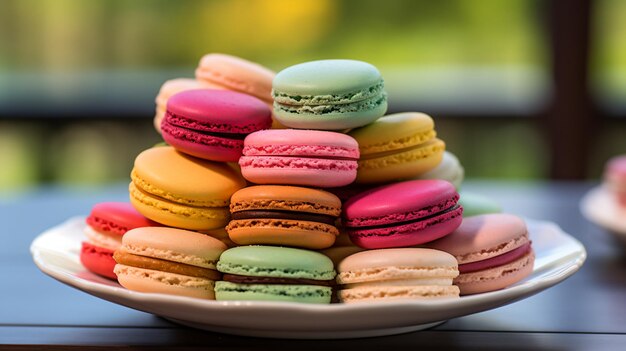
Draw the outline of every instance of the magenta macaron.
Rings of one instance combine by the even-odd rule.
[[[357,161],[359,157],[359,149],[356,140],[345,134],[323,131],[309,130],[281,129],[279,130],[265,130],[253,133],[247,136],[244,141],[243,155],[239,161],[243,177],[252,183],[263,184],[281,184],[298,185],[327,188],[343,186],[351,183],[356,179]]]
[[[451,233],[462,223],[462,208],[458,203],[459,196],[452,184],[442,180],[411,180],[377,187],[359,194],[351,198],[345,203],[343,208],[342,223],[345,227],[352,242],[361,247],[368,249],[403,247],[421,244],[435,240]]]
[[[190,155],[209,160],[225,162],[236,162],[241,155],[243,147],[243,141],[247,134],[260,130],[270,128],[272,122],[271,111],[267,104],[257,98],[241,93],[223,90],[200,89],[180,92],[168,100],[166,113],[161,125],[162,134],[165,141],[179,151]]]
[[[508,214],[488,214],[466,218],[463,222],[453,233],[439,240],[426,244],[427,247],[444,251],[454,255],[459,263],[460,274],[453,283],[459,287],[462,295],[480,293],[502,289],[523,279],[532,273],[535,255],[532,249],[526,225],[522,219],[516,216]]]

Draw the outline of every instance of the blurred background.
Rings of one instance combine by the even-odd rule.
[[[260,63],[277,71],[299,62],[327,58],[348,58],[368,61],[381,69],[389,93],[390,112],[409,110],[426,112],[435,118],[437,131],[465,166],[467,178],[522,179],[587,179],[599,177],[604,163],[611,155],[626,152],[626,0],[448,0],[436,1],[396,0],[392,1],[366,0],[184,0],[174,1],[158,0],[0,0],[0,192],[20,192],[43,184],[88,185],[127,181],[135,155],[161,140],[152,127],[155,96],[165,79],[191,77],[201,56],[211,52],[229,53]]]

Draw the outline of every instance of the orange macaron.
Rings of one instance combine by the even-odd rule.
[[[237,244],[242,245],[262,244],[298,247],[312,249],[322,249],[332,246],[338,233],[335,223],[341,211],[341,202],[336,196],[323,190],[300,187],[275,185],[260,185],[242,189],[233,194],[230,207],[232,219],[226,228],[231,240]]]

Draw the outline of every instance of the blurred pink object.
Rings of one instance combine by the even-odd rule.
[[[612,158],[606,164],[604,176],[604,181],[606,186],[615,196],[620,206],[626,208],[626,155],[620,155]]]

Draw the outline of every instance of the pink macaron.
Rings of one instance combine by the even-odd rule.
[[[244,139],[243,155],[239,161],[244,178],[251,182],[259,184],[284,184],[309,186],[326,188],[343,186],[351,183],[356,179],[357,161],[359,157],[359,150],[357,142],[351,137],[344,134],[324,131],[308,130],[282,129],[284,130],[266,130],[253,133]]]
[[[462,223],[462,208],[458,203],[459,196],[452,184],[442,180],[411,180],[377,187],[359,194],[351,198],[344,204],[342,221],[353,243],[361,247],[368,249],[403,247],[421,244],[435,240],[451,233]]]
[[[269,128],[272,124],[271,111],[266,103],[252,96],[236,92],[224,90],[199,89],[181,92],[173,96],[168,100],[166,112],[161,127],[163,137],[166,142],[181,152],[204,159],[223,162],[236,162],[241,155],[243,147],[243,140],[249,134],[256,131]]]
[[[113,254],[121,245],[123,236],[128,230],[141,227],[160,225],[146,218],[133,208],[130,203],[116,202],[103,202],[95,205],[86,220],[87,225],[84,230],[87,240],[82,243],[80,258],[81,262],[89,271],[112,279],[116,279],[113,269],[115,265],[113,258]]]
[[[620,155],[612,158],[607,162],[604,173],[604,179],[605,185],[611,193],[613,193],[615,198],[620,206],[626,208],[626,155]]]
[[[459,263],[460,274],[455,280],[455,284],[461,289],[461,295],[465,295],[499,290],[511,285],[523,279],[532,273],[535,255],[532,249],[526,225],[522,219],[516,216],[508,214],[488,214],[466,218],[461,225],[451,234],[439,240],[426,244],[427,247],[445,251],[455,256]]]

